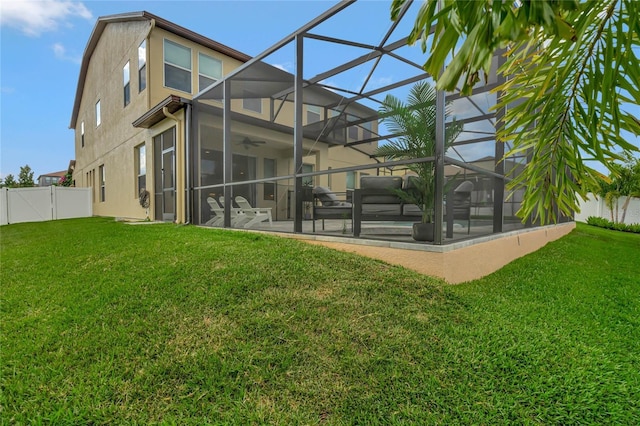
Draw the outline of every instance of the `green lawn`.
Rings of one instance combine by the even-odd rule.
[[[277,237],[166,224],[133,226],[100,218],[3,226],[1,230],[1,307],[0,330],[1,370],[0,423],[69,424],[399,424],[640,424],[640,235],[603,230],[580,224],[575,232],[483,279],[457,287],[370,259]]]

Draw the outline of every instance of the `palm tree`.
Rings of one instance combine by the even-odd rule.
[[[523,171],[508,185],[512,189],[524,189],[524,200],[518,215],[523,219],[538,217],[544,223],[557,221],[556,206],[565,215],[570,215],[587,193],[597,189],[599,172],[587,166],[585,160],[595,159],[612,172],[614,160],[623,160],[622,152],[637,153],[639,148],[625,139],[624,130],[633,135],[640,135],[640,120],[633,108],[640,103],[640,64],[638,56],[640,44],[640,2],[636,0],[591,0],[481,1],[425,0],[422,4],[409,37],[410,43],[420,40],[428,58],[423,68],[437,80],[438,90],[454,90],[461,85],[463,93],[469,94],[475,84],[490,72],[495,57],[505,48],[508,54],[498,72],[507,80],[494,90],[501,94],[497,107],[507,107],[497,130],[497,140],[510,143],[512,149],[506,155],[528,152],[531,156]],[[392,0],[391,19],[399,19],[410,0]]]
[[[406,103],[392,95],[387,95],[379,112],[390,133],[401,135],[378,147],[376,154],[390,160],[418,159],[435,156],[436,114],[436,91],[427,81],[422,81],[415,84],[410,90]],[[435,162],[423,162],[410,164],[405,167],[415,173],[416,177],[409,177],[413,185],[411,189],[396,192],[400,198],[409,203],[416,204],[422,212],[422,223],[433,223],[434,209],[435,183]],[[454,121],[445,128],[445,151],[462,131],[463,125]],[[446,116],[450,112],[447,107]]]

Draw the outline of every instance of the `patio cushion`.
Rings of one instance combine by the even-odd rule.
[[[403,179],[399,176],[363,176],[360,180],[360,186],[362,190],[373,190],[380,193],[372,195],[362,194],[363,213],[365,213],[365,206],[369,204],[398,204],[397,208],[398,212],[394,214],[400,214],[400,198],[392,192],[395,190],[400,190],[402,187]]]
[[[332,191],[328,188],[320,186],[316,186],[313,190],[313,192],[321,202],[323,207],[338,206],[342,205],[342,203]]]
[[[406,216],[415,216],[419,217],[423,214],[419,208],[416,204],[403,204],[402,210],[402,214]]]
[[[396,216],[401,214],[401,205],[399,202],[396,204],[390,204],[386,203],[382,204],[362,204],[362,215],[377,215],[392,216]]]

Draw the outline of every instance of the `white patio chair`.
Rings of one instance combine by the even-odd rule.
[[[207,197],[207,203],[209,204],[211,212],[214,215],[204,224],[207,226],[222,226],[224,223],[224,210],[213,197]]]
[[[237,227],[241,226],[245,223],[251,219],[240,209],[236,208],[232,205],[230,206],[231,220],[231,226]],[[222,196],[219,197],[219,202],[223,209],[224,209],[225,198]]]
[[[272,221],[271,208],[256,208],[252,207],[248,201],[244,197],[240,196],[236,196],[235,201],[242,211],[250,220],[244,224],[244,228],[248,228],[247,229],[256,224],[268,220],[271,227],[272,225]]]

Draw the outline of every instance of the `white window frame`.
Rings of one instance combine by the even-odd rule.
[[[312,105],[307,105],[307,124],[310,124],[315,123],[321,121],[322,113],[322,108],[318,106]],[[310,114],[317,116],[317,119],[313,120],[310,120]]]
[[[106,198],[106,172],[104,164],[99,166],[99,171],[100,187],[99,185],[100,193],[100,202],[105,202]]]
[[[200,76],[214,81],[214,83],[218,81],[222,78],[223,74],[223,61],[219,59],[201,52],[198,52],[198,90],[200,91],[204,90],[208,86],[204,87],[200,87]],[[209,59],[216,61],[220,63],[220,77],[215,77],[204,74],[201,71],[202,67],[201,66],[201,58],[203,56]]]
[[[164,38],[163,41],[163,86],[166,88],[180,91],[182,92],[191,94],[193,90],[193,52],[191,48],[183,45],[170,39]],[[166,84],[166,65],[180,69],[189,72],[190,78],[189,91],[186,91],[179,88],[168,86]],[[179,65],[174,64],[166,61],[166,44],[167,42],[175,45],[189,50],[190,62],[190,69],[187,69]]]
[[[262,114],[262,99],[258,98],[257,102],[259,103],[259,111],[256,109],[251,108],[247,108],[246,102],[248,96],[253,96],[254,94],[249,91],[244,90],[244,96],[242,102],[242,106],[244,110],[250,111],[255,113]],[[252,98],[249,100],[253,101],[257,98]]]
[[[131,70],[130,65],[130,61],[127,61],[123,68],[123,103],[125,108],[131,101],[131,77],[130,72]]]
[[[146,65],[147,61],[146,54],[146,39],[141,42],[138,48],[138,82],[139,94],[146,89],[147,78],[146,73],[147,68]],[[141,55],[141,49],[144,49],[144,53],[145,54]],[[144,74],[144,79],[143,81],[142,77],[143,72]],[[142,82],[144,81],[144,87],[142,87]]]
[[[101,124],[101,103],[100,99],[96,102],[95,106],[96,122],[96,127],[99,127]]]
[[[146,176],[147,178],[146,169],[146,145],[147,144],[143,143],[135,147],[136,169],[136,195],[138,198],[142,189],[146,189]],[[145,175],[145,188],[140,188],[140,178]],[[143,170],[143,164],[144,166],[144,173]]]

